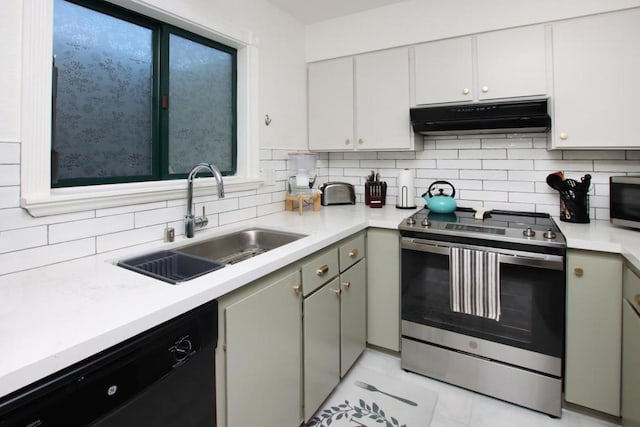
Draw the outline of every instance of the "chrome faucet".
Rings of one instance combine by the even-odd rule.
[[[203,215],[199,217],[196,217],[193,212],[194,208],[193,199],[193,181],[198,172],[202,170],[206,170],[212,173],[216,180],[218,195],[219,198],[224,198],[224,188],[222,175],[219,169],[214,165],[202,162],[196,165],[191,169],[187,177],[188,187],[187,214],[185,217],[185,234],[187,238],[192,238],[196,227],[205,227],[208,223],[208,219],[205,214],[205,209],[203,205]]]

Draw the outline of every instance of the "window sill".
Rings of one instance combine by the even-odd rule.
[[[168,181],[107,185],[54,189],[47,194],[28,194],[23,196],[21,200],[21,206],[29,212],[31,216],[37,217],[106,208],[179,199],[185,199],[187,195],[187,180]],[[225,194],[240,191],[255,190],[263,184],[263,180],[256,178],[245,178],[229,177],[224,179]],[[194,196],[202,196],[218,194],[214,178],[199,178],[194,181]]]

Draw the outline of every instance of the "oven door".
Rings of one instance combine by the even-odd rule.
[[[563,351],[565,292],[564,257],[559,256],[457,244],[403,237],[401,241],[402,295],[402,320],[446,330],[551,356],[561,358]],[[453,245],[465,248],[498,252],[500,264],[500,286],[501,316],[499,321],[452,311],[450,301],[450,249]]]

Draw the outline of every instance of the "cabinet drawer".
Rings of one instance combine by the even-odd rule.
[[[302,266],[302,271],[303,295],[306,296],[338,274],[338,249],[332,249],[332,250],[324,252],[315,256]]]
[[[640,313],[640,279],[631,269],[627,267],[624,273],[624,282],[623,291],[624,297],[633,307],[636,311]]]
[[[365,243],[364,234],[360,234],[360,235],[350,240],[339,248],[340,271],[343,272],[365,256]]]

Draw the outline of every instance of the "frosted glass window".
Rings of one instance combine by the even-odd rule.
[[[236,105],[237,53],[235,49],[181,29],[122,8],[108,2],[87,0],[54,0],[52,142],[52,187],[61,187],[184,178],[193,165],[203,162],[215,164],[225,175],[235,175],[237,158]]]
[[[233,171],[234,109],[233,58],[231,54],[172,33],[169,38],[169,123],[169,173],[186,173],[196,164],[203,161],[213,163],[223,171]]]
[[[100,179],[109,182],[111,178],[150,176],[152,172],[152,89],[153,77],[152,30],[63,0],[54,0],[54,103],[52,145],[52,180]]]

